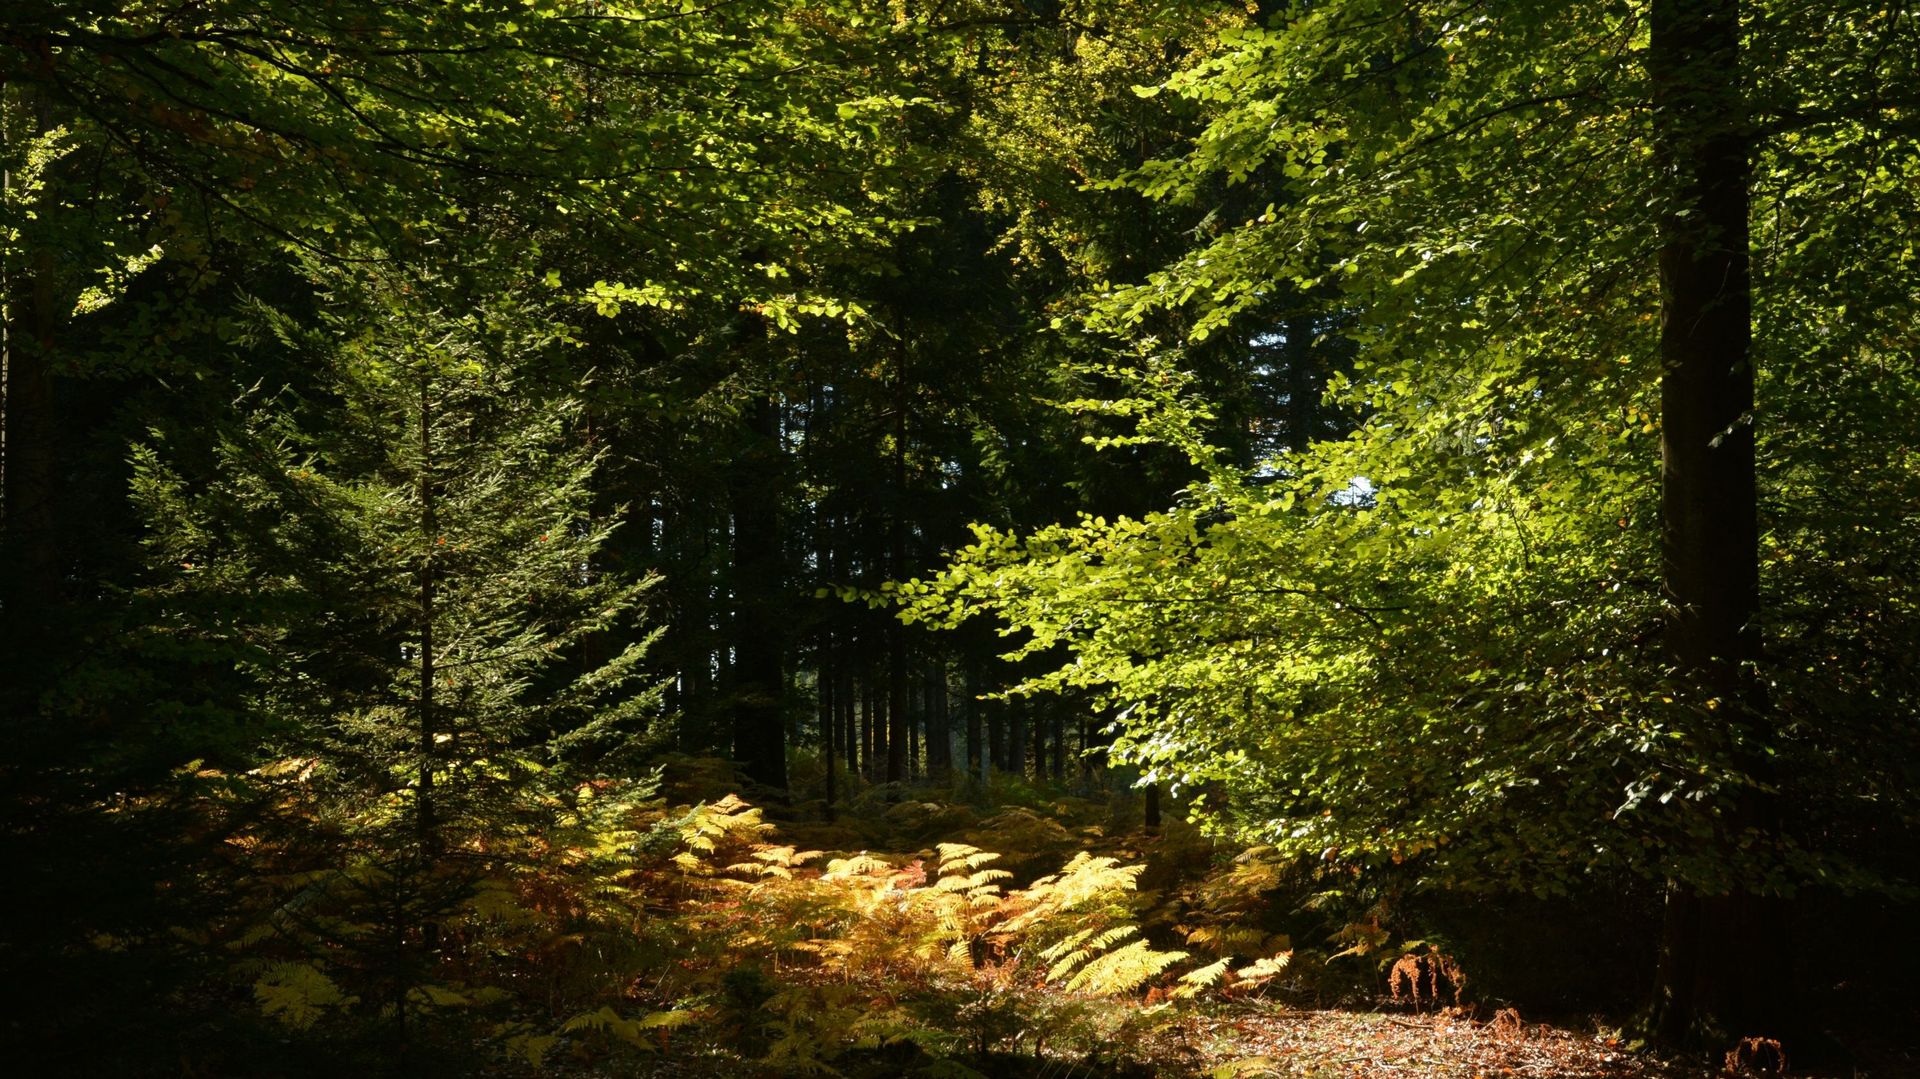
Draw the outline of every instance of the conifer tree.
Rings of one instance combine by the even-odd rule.
[[[135,495],[152,525],[148,545],[161,576],[148,590],[165,616],[155,633],[230,659],[247,677],[245,712],[263,752],[248,775],[290,812],[283,850],[305,872],[283,877],[322,915],[301,924],[318,935],[402,1029],[441,956],[438,928],[483,877],[520,851],[571,787],[599,772],[618,772],[659,702],[657,690],[635,683],[651,636],[642,635],[590,670],[580,663],[584,642],[627,626],[651,580],[620,580],[595,565],[612,527],[590,511],[598,456],[580,437],[578,393],[543,392],[529,374],[566,342],[529,313],[503,303],[460,316],[403,301],[359,332],[343,320],[320,334],[262,312],[287,344],[313,350],[326,365],[323,398],[251,392],[245,414],[218,435],[197,476],[163,431],[135,452]]]

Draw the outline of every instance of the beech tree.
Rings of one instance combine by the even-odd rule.
[[[1020,535],[986,528],[943,576],[910,589],[909,618],[1003,617],[1028,656],[1064,647],[1073,659],[1034,685],[1100,687],[1120,713],[1116,750],[1156,778],[1226,791],[1220,824],[1313,858],[1408,865],[1427,886],[1545,889],[1615,866],[1670,883],[1655,1024],[1666,1037],[1779,1029],[1784,973],[1755,967],[1778,920],[1769,903],[1811,882],[1865,887],[1877,878],[1829,839],[1836,821],[1914,811],[1896,791],[1912,733],[1891,720],[1911,703],[1843,704],[1842,675],[1799,665],[1800,643],[1768,635],[1795,597],[1793,562],[1820,557],[1841,518],[1793,532],[1758,509],[1814,475],[1857,466],[1810,451],[1779,415],[1805,424],[1808,391],[1854,365],[1898,363],[1870,333],[1823,341],[1809,357],[1787,345],[1833,317],[1819,285],[1840,235],[1885,267],[1907,260],[1914,216],[1877,200],[1815,207],[1792,193],[1846,168],[1863,141],[1887,156],[1852,176],[1870,192],[1915,159],[1902,86],[1914,55],[1910,21],[1866,5],[1811,9],[1689,0],[1465,9],[1358,1],[1288,7],[1148,93],[1178,93],[1208,108],[1209,125],[1186,156],[1148,164],[1127,181],[1158,198],[1193,200],[1215,176],[1270,192],[1273,202],[1137,284],[1095,292],[1083,318],[1149,358],[1113,365],[1132,395],[1083,408],[1139,418],[1139,438],[1180,447],[1207,475],[1172,508],[1137,519],[1089,519]],[[1247,474],[1209,445],[1210,410],[1181,359],[1193,340],[1231,331],[1285,285],[1335,291],[1354,316],[1355,369],[1329,395],[1367,418],[1352,438],[1293,448]],[[1900,640],[1914,631],[1912,598],[1896,585],[1871,600],[1873,624]],[[1887,772],[1857,787],[1827,769],[1865,736]],[[1140,337],[1141,320],[1168,306],[1195,312],[1186,343]],[[1881,342],[1914,324],[1909,296],[1875,311]],[[1888,493],[1912,483],[1902,466],[1873,471]],[[1869,236],[1892,212],[1898,238]],[[1844,409],[1811,422],[1846,430]],[[1774,473],[1756,474],[1756,435]]]

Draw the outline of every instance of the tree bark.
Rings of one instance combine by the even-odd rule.
[[[1312,363],[1313,320],[1308,315],[1294,315],[1283,323],[1286,342],[1288,401],[1287,417],[1289,449],[1297,453],[1305,450],[1312,442],[1318,423],[1318,408],[1320,393]]]
[[[421,372],[418,432],[419,467],[417,496],[420,502],[423,551],[418,573],[420,649],[418,667],[418,750],[420,758],[417,777],[416,806],[417,835],[423,855],[430,860],[438,856],[438,822],[436,818],[434,759],[436,755],[436,718],[434,713],[436,589],[436,564],[437,518],[433,477],[432,406],[431,374]]]
[[[1660,221],[1662,525],[1663,583],[1671,606],[1665,644],[1680,677],[1702,690],[1716,724],[1699,734],[1749,775],[1766,776],[1755,736],[1767,728],[1766,702],[1750,667],[1760,652],[1754,620],[1759,604],[1749,217],[1751,177],[1750,142],[1741,98],[1739,0],[1654,0],[1648,63],[1653,86],[1655,150],[1671,200]],[[1778,901],[1739,887],[1710,895],[1678,879],[1669,888],[1653,1011],[1655,1034],[1674,1044],[1758,1034],[1778,1035],[1787,1013],[1783,912]],[[1723,815],[1718,841],[1724,850],[1773,831],[1773,808],[1755,794],[1741,794]]]
[[[976,697],[979,692],[978,679],[973,662],[968,662],[963,678],[965,720],[966,762],[970,774],[977,775],[983,785],[987,777],[987,750],[982,738],[981,703]]]
[[[908,722],[907,652],[904,626],[895,618],[888,625],[889,728],[886,778],[889,783],[901,783],[907,778]],[[893,580],[902,579],[905,571],[905,507],[906,473],[904,444],[906,435],[905,394],[896,391],[892,464],[893,505],[889,514],[888,571]],[[905,378],[895,375],[903,387]]]
[[[22,651],[35,651],[60,601],[63,580],[60,533],[56,517],[56,464],[59,459],[59,421],[55,389],[55,354],[61,315],[55,251],[30,235],[24,267],[7,266],[7,278],[0,286],[5,318],[0,319],[0,366],[5,368],[0,400],[0,547],[6,623],[23,637],[15,643]],[[54,120],[43,99],[29,93],[23,104],[28,129],[36,136],[52,128]],[[16,123],[12,115],[0,116],[10,138]]]
[[[747,446],[737,462],[733,479],[733,541],[736,626],[732,688],[734,756],[750,780],[781,790],[787,786],[785,721],[782,706],[785,688],[781,592],[784,584],[779,509],[781,452],[778,409],[773,397],[757,398],[748,412]]]

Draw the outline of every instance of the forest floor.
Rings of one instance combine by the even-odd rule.
[[[1881,1053],[1874,1067],[1779,1068],[1774,1046],[1757,1043],[1723,1061],[1681,1060],[1648,1052],[1610,1021],[1597,1016],[1557,1022],[1535,1022],[1524,1002],[1445,997],[1409,1000],[1388,985],[1393,957],[1424,943],[1377,935],[1353,957],[1337,954],[1356,938],[1349,924],[1318,944],[1303,936],[1286,976],[1183,998],[1171,973],[1134,991],[1092,996],[1064,992],[1059,980],[1021,972],[991,988],[919,978],[904,966],[879,978],[847,977],[830,1006],[888,1014],[896,1032],[847,1044],[830,1057],[782,1062],[765,1032],[719,1023],[677,1033],[671,1052],[647,1060],[639,1075],[694,1077],[835,1074],[861,1079],[915,1075],[1004,1079],[1144,1079],[1149,1076],[1280,1077],[1287,1079],[1381,1079],[1415,1076],[1468,1079],[1693,1079],[1774,1075],[1823,1076],[1902,1076],[1916,1060],[1902,1051]],[[1123,819],[1139,807],[1123,795],[1104,802],[1023,787],[962,797],[919,790],[893,796],[868,789],[830,821],[819,803],[770,807],[767,843],[876,857],[897,866],[920,867],[930,885],[941,843],[992,845],[1015,871],[1009,890],[1033,880],[1038,866],[1057,866],[1064,855],[1091,852],[1142,866],[1138,920],[1149,938],[1162,939],[1206,918],[1198,908],[1223,902],[1246,924],[1300,926],[1301,895],[1249,871],[1246,853],[1215,845],[1178,821],[1152,833]],[[998,993],[1011,1002],[991,1035],[970,1043],[968,1024],[982,1022],[979,1001]],[[1319,919],[1321,926],[1378,915],[1377,909]],[[797,970],[774,975],[786,985],[811,980]],[[789,1013],[784,1030],[814,1019]]]
[[[1688,1064],[1622,1048],[1618,1038],[1544,1024],[1516,1028],[1456,1015],[1412,1015],[1341,1008],[1299,1009],[1264,1001],[1193,1009],[1165,1022],[1152,1039],[1127,1046],[1112,1059],[1045,1053],[990,1053],[965,1061],[932,1062],[913,1052],[852,1053],[836,1064],[840,1073],[870,1079],[896,1075],[986,1076],[990,1079],[1145,1079],[1150,1076],[1202,1076],[1223,1079],[1389,1079],[1697,1079],[1784,1074],[1817,1075],[1826,1073]],[[710,1079],[743,1075],[778,1077],[791,1073],[758,1067],[716,1043],[652,1062],[642,1075],[660,1078]]]

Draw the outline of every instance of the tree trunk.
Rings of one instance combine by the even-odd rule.
[[[1311,316],[1297,315],[1286,319],[1284,326],[1286,341],[1288,400],[1287,418],[1289,447],[1294,452],[1304,451],[1312,442],[1318,422],[1318,407],[1320,395],[1311,356],[1313,329]]]
[[[433,468],[431,375],[421,372],[418,436],[419,467],[417,496],[421,507],[422,558],[418,573],[420,649],[418,667],[418,765],[416,800],[417,833],[423,856],[429,859],[437,857],[439,847],[434,784],[434,760],[436,753],[436,718],[434,713],[436,586],[435,552],[437,526]]]
[[[24,267],[9,266],[0,290],[5,315],[0,318],[0,366],[5,369],[0,388],[0,492],[0,580],[8,625],[22,636],[16,647],[30,651],[42,642],[62,591],[60,536],[55,510],[60,425],[55,396],[55,349],[61,314],[55,251],[31,235]],[[34,137],[50,129],[54,120],[44,101],[29,91],[24,103],[25,125]],[[12,115],[0,115],[10,141],[18,124]],[[9,189],[14,177],[5,177]]]
[[[965,720],[966,760],[970,773],[977,775],[983,784],[987,777],[987,751],[982,739],[981,702],[976,699],[979,691],[978,679],[973,663],[968,662],[963,676]]]
[[[837,760],[840,748],[838,742],[838,707],[835,695],[837,675],[834,669],[834,651],[832,630],[823,626],[819,632],[816,668],[817,717],[825,770],[825,798],[827,819],[832,820],[836,801]]]
[[[787,785],[785,726],[781,705],[785,690],[781,598],[783,583],[778,480],[782,455],[776,402],[769,396],[755,400],[748,414],[747,446],[737,462],[732,484],[734,577],[736,620],[732,690],[734,756],[752,781],[783,790]]]
[[[907,778],[908,722],[907,684],[907,652],[904,627],[897,619],[890,619],[888,627],[889,652],[888,671],[890,726],[889,730],[886,778],[889,783],[903,782]],[[905,503],[906,473],[904,445],[906,434],[904,393],[896,393],[892,471],[894,503],[889,514],[889,545],[888,570],[894,580],[905,577]]]
[[[861,684],[860,733],[861,755],[863,766],[862,774],[869,782],[875,778],[875,733],[876,729],[875,716],[876,704],[874,690],[870,680],[863,680]]]
[[[1762,733],[1768,725],[1765,701],[1748,666],[1757,656],[1758,559],[1749,248],[1750,146],[1742,111],[1738,0],[1654,0],[1649,61],[1653,89],[1655,152],[1672,200],[1660,221],[1662,494],[1663,581],[1671,607],[1665,645],[1681,677],[1701,689],[1717,725],[1699,735],[1722,749],[1766,740],[1736,737],[1742,727]],[[1780,903],[1742,890],[1703,895],[1683,881],[1670,884],[1653,1011],[1655,1034],[1670,1043],[1780,1032],[1788,998]],[[1724,850],[1772,831],[1773,808],[1748,793],[1726,809],[1718,840]],[[1756,747],[1734,757],[1735,766],[1765,778],[1761,752]]]
[[[1027,776],[1028,739],[1029,731],[1028,714],[1028,698],[1018,698],[1009,702],[1009,714],[1008,718],[1009,738],[1007,769],[1023,777]]]
[[[928,684],[927,736],[927,767],[930,778],[940,783],[950,782],[952,761],[952,742],[949,705],[947,662],[943,659],[936,662],[931,669]]]

